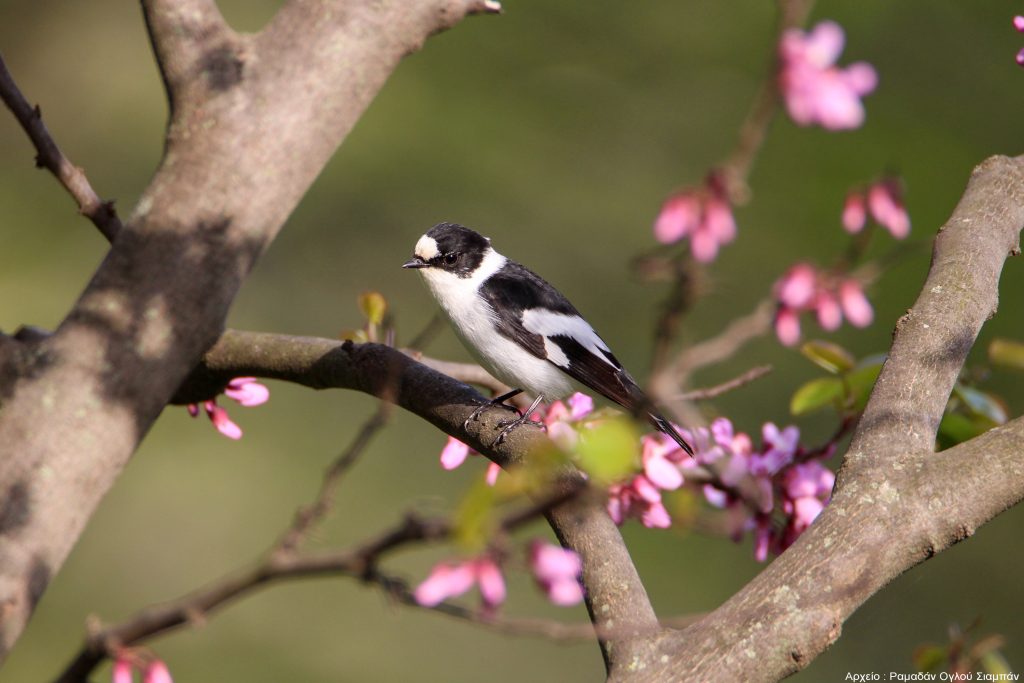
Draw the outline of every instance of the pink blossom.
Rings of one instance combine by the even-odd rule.
[[[689,235],[695,230],[700,221],[701,215],[701,203],[697,196],[684,193],[675,195],[666,200],[654,223],[654,233],[657,240],[665,245],[677,242]]]
[[[449,436],[445,446],[442,450],[440,457],[440,462],[443,469],[448,470],[452,470],[460,466],[470,454],[471,450],[469,446],[454,437]]]
[[[830,290],[823,288],[819,288],[813,306],[815,310],[818,323],[822,328],[828,331],[835,331],[841,326],[842,320],[842,313],[838,299]]]
[[[574,551],[535,539],[529,546],[529,563],[535,579],[552,603],[562,606],[567,606],[579,603],[583,598],[583,591],[578,578],[582,570],[581,560]]]
[[[780,550],[789,546],[813,522],[828,503],[835,478],[832,472],[815,460],[806,463],[798,464],[787,470],[782,477],[783,511],[787,516],[787,523],[780,541]]]
[[[772,476],[792,462],[799,443],[800,432],[796,426],[789,426],[780,431],[774,423],[768,422],[762,426],[762,452],[752,455],[750,463],[750,473],[759,476]]]
[[[500,569],[496,563],[488,557],[481,557],[476,562],[477,581],[484,607],[488,609],[493,608],[503,603],[506,597],[506,585]]]
[[[865,227],[867,216],[867,212],[865,199],[862,193],[858,191],[851,191],[846,198],[842,214],[842,223],[845,230],[850,233],[858,233]]]
[[[124,658],[118,657],[114,664],[112,674],[112,683],[133,683],[133,668],[131,662]]]
[[[450,598],[459,596],[468,591],[474,584],[478,585],[485,610],[493,609],[505,601],[506,593],[505,583],[499,567],[490,556],[486,555],[457,563],[441,563],[435,566],[429,575],[414,591],[414,599],[422,606],[433,607]]]
[[[805,457],[799,443],[799,430],[793,425],[781,429],[772,423],[765,423],[762,428],[762,442],[759,449],[752,449],[749,435],[734,432],[730,421],[719,417],[720,422],[715,428],[717,446],[728,460],[717,471],[721,484],[705,484],[702,490],[708,503],[727,512],[727,523],[733,538],[738,541],[748,532],[753,533],[755,558],[763,562],[770,552],[780,553],[804,531],[827,504],[835,475],[816,459],[800,460]],[[813,457],[826,458],[832,451],[825,449]],[[784,522],[780,528],[772,521],[781,514]],[[755,494],[756,500],[744,499]],[[740,486],[745,478],[749,482]]]
[[[1024,16],[1018,15],[1013,18],[1013,27],[1019,32],[1024,32]],[[1024,49],[1021,49],[1016,56],[1016,61],[1019,65],[1024,66]]]
[[[674,490],[683,484],[683,476],[678,465],[679,460],[678,454],[686,455],[681,448],[672,440],[659,433],[642,436],[642,460],[645,478],[660,489],[667,490]],[[676,456],[674,460],[671,456]]]
[[[450,471],[457,468],[463,464],[469,456],[479,456],[480,454],[464,443],[454,437],[449,436],[440,454],[440,463],[443,469]],[[500,466],[493,462],[489,462],[485,475],[485,481],[490,486],[494,486],[501,471]]]
[[[269,398],[269,389],[251,377],[239,377],[229,381],[224,391],[225,395],[246,407],[256,406],[266,402]],[[202,402],[203,408],[214,427],[223,435],[234,440],[240,439],[243,433],[240,427],[230,419],[225,409],[217,404],[215,398]],[[188,404],[187,409],[191,417],[197,417],[200,411],[199,404]]]
[[[776,297],[781,303],[790,308],[797,309],[806,307],[813,301],[817,286],[817,273],[814,267],[806,263],[796,263],[783,276],[777,286]]]
[[[902,202],[901,190],[898,182],[893,179],[887,179],[872,184],[867,191],[867,202],[868,208],[874,220],[888,230],[895,239],[903,239],[908,236],[910,229],[910,218]]]
[[[145,670],[143,678],[143,683],[173,683],[170,673],[165,663],[159,660],[155,660],[149,664]]]
[[[616,523],[620,525],[629,517],[639,518],[642,524],[649,528],[668,528],[671,524],[671,518],[662,502],[659,489],[643,475],[636,475],[628,484],[615,484],[610,487],[607,506],[609,514]]]
[[[240,377],[230,380],[224,391],[225,395],[236,401],[241,405],[247,407],[259,405],[266,402],[269,398],[269,390],[266,386],[261,384],[253,377]]]
[[[757,561],[762,562],[766,561],[768,555],[772,537],[771,519],[766,516],[761,516],[756,521],[754,528],[754,556]]]
[[[842,216],[843,227],[849,232],[856,233],[863,229],[869,212],[875,222],[887,229],[894,238],[903,239],[908,236],[910,229],[910,218],[903,204],[901,183],[898,178],[890,177],[872,183],[865,189],[855,189],[848,193]]]
[[[568,400],[570,408],[570,419],[573,421],[578,421],[590,414],[594,409],[594,403],[593,398],[580,392],[575,392]]]
[[[849,279],[842,282],[839,289],[839,299],[843,312],[852,325],[862,328],[870,325],[873,320],[873,308],[864,293],[860,283],[855,280]]]
[[[775,284],[774,291],[778,306],[774,321],[774,326],[777,337],[784,345],[791,346],[800,341],[801,331],[799,314],[813,311],[820,327],[832,332],[840,327],[844,314],[857,328],[869,325],[873,318],[873,311],[859,283],[852,279],[840,279],[826,271],[819,271],[809,264],[799,263],[790,268]]]
[[[800,340],[801,332],[798,312],[794,309],[781,306],[775,317],[774,325],[776,334],[781,343],[786,346],[791,346],[796,344]]]
[[[501,467],[495,462],[490,462],[486,471],[485,480],[488,486],[494,486],[501,471]]]
[[[702,187],[684,190],[666,199],[653,226],[656,239],[663,244],[671,244],[688,237],[692,254],[697,261],[705,263],[713,261],[722,245],[732,242],[736,236],[736,223],[722,182],[712,175]]]
[[[204,403],[207,413],[211,421],[217,430],[226,437],[236,440],[242,438],[242,431],[240,427],[229,418],[226,410],[221,407],[216,405],[213,401],[208,401]]]
[[[864,110],[860,98],[872,92],[877,85],[877,74],[871,65],[860,61],[840,70],[835,63],[842,51],[845,38],[841,27],[833,22],[825,20],[806,33],[798,29],[789,29],[783,36],[779,47],[781,66],[779,81],[789,114],[796,123],[804,126],[816,124],[830,130],[856,129],[864,122]]]

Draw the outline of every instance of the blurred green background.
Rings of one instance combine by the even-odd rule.
[[[228,321],[240,328],[332,337],[361,323],[354,303],[360,291],[376,288],[389,298],[405,341],[429,320],[435,306],[416,276],[398,269],[420,233],[441,219],[462,222],[490,235],[500,250],[533,266],[570,296],[639,378],[648,374],[651,328],[663,290],[635,281],[629,259],[654,245],[650,226],[662,199],[675,187],[692,184],[728,153],[773,51],[774,4],[765,0],[550,3],[539,0],[507,0],[505,16],[472,18],[403,62],[247,281]],[[819,2],[811,19],[835,18],[849,33],[843,63],[864,58],[880,71],[880,88],[867,99],[867,126],[854,132],[829,133],[777,118],[752,176],[753,201],[737,211],[740,236],[704,274],[704,295],[687,320],[684,341],[700,340],[754,307],[785,267],[801,258],[827,265],[846,244],[838,219],[846,189],[891,169],[904,175],[916,246],[872,288],[878,322],[864,331],[845,327],[833,338],[862,355],[886,349],[895,319],[913,302],[928,265],[931,237],[957,202],[973,165],[992,153],[1019,154],[1024,73],[1012,60],[1024,39],[1010,27],[1019,2]],[[232,443],[178,407],[168,409],[104,502],[3,670],[0,681],[42,681],[54,676],[80,644],[87,614],[116,621],[151,603],[177,596],[257,556],[314,493],[322,471],[376,406],[367,396],[272,385],[271,402],[259,408],[229,410],[246,434]],[[206,625],[152,642],[178,681],[598,681],[604,672],[596,646],[501,636],[430,613],[401,608],[352,580],[324,579],[277,586],[215,615]],[[166,109],[137,3],[0,0],[0,49],[29,100],[40,103],[50,130],[103,196],[115,198],[126,216],[159,160]],[[1006,635],[1005,655],[1018,672],[1024,665],[1024,631],[1021,627],[1024,510],[1017,508],[980,529],[974,537],[901,577],[850,618],[838,643],[797,677],[807,681],[842,680],[846,672],[911,671],[914,647],[944,640],[948,625],[982,619],[981,631]],[[105,244],[50,176],[32,167],[33,150],[5,110],[0,113],[0,327],[56,326],[105,252]],[[445,512],[484,471],[480,460],[446,474],[436,460],[445,437],[411,415],[400,414],[343,485],[335,512],[313,546],[335,547],[375,533],[410,508]],[[632,523],[623,530],[660,615],[712,610],[759,571],[749,546],[684,531],[652,532]],[[789,423],[788,398],[799,384],[819,373],[798,354],[765,337],[696,379],[706,385],[767,362],[776,372],[715,404],[743,430],[759,435],[761,422]],[[1003,273],[1001,312],[986,326],[973,361],[995,335],[1024,339],[1020,310],[1024,271],[1017,259]],[[582,620],[585,610],[549,608],[521,573],[512,574],[508,613]],[[233,0],[220,5],[237,29],[256,30],[279,3]],[[447,551],[440,547],[392,556],[386,567],[416,580]],[[1024,409],[1020,377],[1001,372],[984,385],[1006,397],[1013,415]],[[808,443],[817,443],[835,428],[828,416],[798,420]],[[428,350],[438,356],[463,360],[466,355],[447,328]],[[892,241],[883,235],[871,253],[885,253]]]

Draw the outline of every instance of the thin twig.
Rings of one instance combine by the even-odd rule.
[[[771,365],[763,365],[752,368],[746,372],[730,380],[714,386],[685,392],[674,397],[676,400],[695,401],[712,399],[750,383],[770,373],[773,369]]]
[[[77,203],[81,213],[90,219],[108,241],[112,241],[122,226],[111,202],[102,200],[93,189],[82,169],[74,165],[62,152],[48,131],[43,121],[40,108],[31,106],[18,87],[0,55],[0,97],[12,112],[37,150],[36,167],[44,167],[54,175]]]
[[[711,172],[710,177],[722,186],[731,205],[744,205],[750,200],[751,192],[748,182],[750,173],[763,144],[781,98],[778,85],[778,60],[773,56],[750,110],[741,125],[735,147]],[[689,260],[679,256],[673,259],[673,279],[671,288],[655,327],[651,366],[656,375],[663,375],[666,365],[670,365],[669,353],[693,298],[692,268]],[[785,32],[804,23],[815,0],[779,0],[777,38],[774,44],[778,44]],[[678,390],[679,382],[672,388],[652,379],[652,385],[658,383],[664,395]]]
[[[409,512],[397,525],[349,549],[311,554],[300,554],[296,551],[282,552],[280,542],[265,557],[248,568],[237,571],[173,601],[144,609],[122,623],[90,631],[84,646],[56,681],[60,683],[82,683],[100,662],[120,649],[185,625],[205,620],[212,613],[250,592],[277,581],[320,576],[349,576],[377,585],[402,604],[420,607],[405,581],[379,572],[378,563],[385,554],[411,544],[447,540],[456,528],[450,520],[441,518],[423,518]],[[539,518],[551,509],[580,494],[586,487],[577,481],[559,487],[526,506],[507,513],[497,525],[499,533],[509,533]],[[540,620],[506,620],[489,616],[485,618],[471,610],[447,602],[429,609],[508,632],[546,636],[559,632],[561,624]],[[337,481],[329,471],[324,488],[336,485]],[[374,424],[372,419],[364,428],[360,437]],[[296,524],[292,529],[309,527]],[[361,440],[357,437],[353,449]]]
[[[343,477],[357,461],[373,438],[387,423],[394,410],[393,404],[381,400],[377,410],[363,425],[351,444],[331,465],[325,473],[319,492],[313,502],[299,509],[296,513],[292,524],[278,542],[273,552],[291,552],[297,549],[311,529],[323,519],[333,506],[335,495]]]
[[[751,313],[734,320],[720,333],[699,343],[682,350],[673,361],[664,367],[651,378],[652,392],[657,396],[672,396],[676,387],[682,385],[698,369],[728,359],[748,342],[761,336],[769,331],[775,310],[775,302],[769,298],[760,301]]]
[[[413,350],[421,351],[431,342],[444,326],[444,317],[441,312],[437,312],[427,323],[420,332],[415,335],[412,340],[408,343],[408,347]]]
[[[752,106],[740,127],[736,146],[723,162],[716,167],[716,173],[724,185],[730,203],[736,205],[746,204],[752,196],[747,180],[762,147],[771,123],[778,108],[780,97],[778,85],[778,59],[772,58],[769,69],[762,81]],[[786,31],[804,25],[815,0],[779,0],[776,46]]]

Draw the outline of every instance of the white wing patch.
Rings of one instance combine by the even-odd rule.
[[[544,336],[544,347],[547,360],[562,368],[568,368],[571,363],[562,349],[550,338]]]
[[[569,361],[565,354],[549,337],[564,336],[574,339],[591,353],[612,367],[616,367],[602,351],[611,353],[609,349],[589,324],[579,316],[559,313],[544,309],[535,308],[523,311],[522,321],[523,327],[529,332],[540,335],[545,338],[545,350],[550,361],[561,367],[568,367]]]

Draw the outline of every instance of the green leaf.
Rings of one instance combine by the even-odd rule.
[[[944,648],[936,645],[928,645],[917,648],[913,654],[913,661],[916,669],[921,672],[930,672],[938,669],[943,666],[947,658],[947,653]]]
[[[454,537],[456,544],[469,554],[479,553],[485,548],[497,525],[496,507],[497,503],[497,495],[495,489],[481,480],[471,487],[463,499],[454,517],[455,526]]]
[[[1007,676],[1013,672],[1008,662],[1002,654],[997,649],[992,649],[981,655],[979,663],[985,672],[997,678],[990,679],[992,680],[1007,680]]]
[[[387,310],[387,301],[381,293],[374,291],[366,291],[359,295],[358,302],[359,309],[362,313],[372,325],[379,325],[382,323]]]
[[[845,390],[842,380],[836,377],[824,377],[809,381],[803,385],[793,394],[790,404],[790,410],[793,415],[802,415],[829,406],[840,404],[844,398]]]
[[[855,357],[845,349],[837,344],[821,340],[810,340],[802,345],[800,351],[807,358],[828,372],[835,374],[847,372],[854,368],[856,361]]]
[[[1001,402],[994,396],[978,389],[957,383],[954,387],[953,393],[964,405],[970,412],[986,418],[995,424],[1004,424],[1007,420],[1007,414]]]
[[[581,434],[581,439],[575,453],[578,464],[590,477],[592,482],[599,486],[606,485],[623,480],[634,472],[639,462],[639,434],[631,422],[621,418],[606,420]]]
[[[988,350],[988,355],[991,363],[1019,370],[1024,370],[1024,343],[1003,338],[996,338],[990,344]]]
[[[945,449],[973,438],[987,431],[997,425],[983,415],[967,415],[957,412],[944,414],[939,426],[938,437],[940,448]]]
[[[864,408],[880,372],[884,358],[880,360],[872,360],[866,363],[862,361],[857,368],[846,374],[844,378],[846,382],[850,407],[853,411],[858,412]]]

